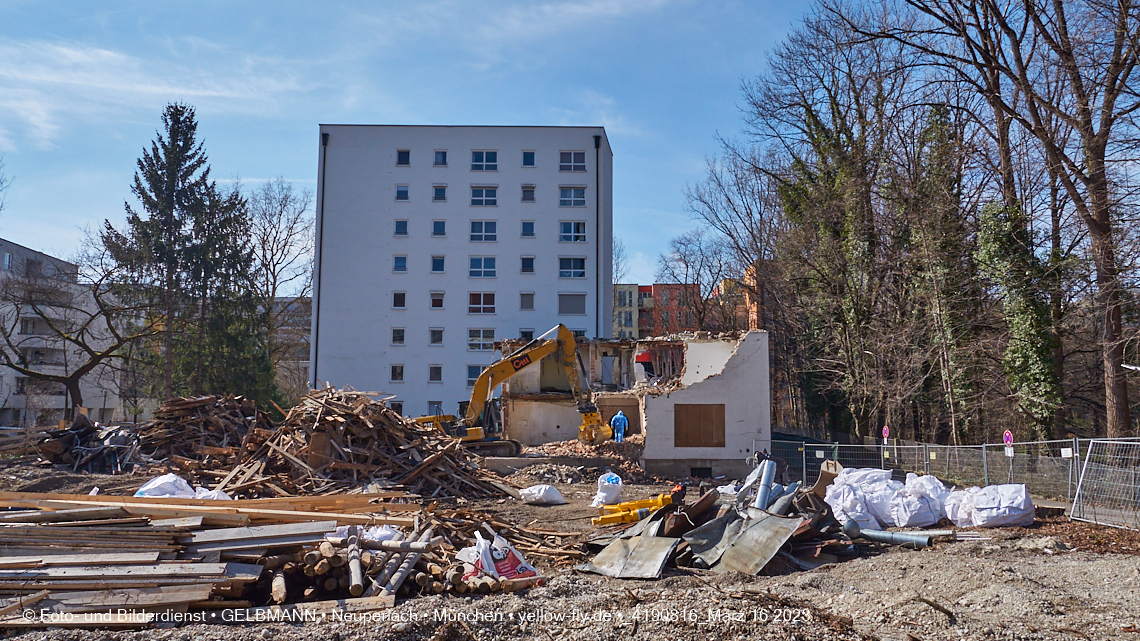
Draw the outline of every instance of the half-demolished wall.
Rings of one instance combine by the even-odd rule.
[[[771,449],[768,333],[763,331],[750,331],[738,342],[693,339],[685,340],[685,370],[681,378],[681,387],[667,392],[648,389],[641,395],[642,424],[646,435],[642,464],[647,473],[677,476],[744,476],[750,469],[745,460],[757,450]]]

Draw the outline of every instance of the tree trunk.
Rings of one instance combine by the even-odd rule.
[[[1098,221],[1107,219],[1107,198],[1105,198],[1103,219],[1099,214],[1097,223],[1089,226],[1091,234],[1099,302],[1102,314],[1101,323],[1101,349],[1105,383],[1106,435],[1110,439],[1131,436],[1131,424],[1127,382],[1123,368],[1124,348],[1119,282],[1110,225]]]
[[[1064,297],[1062,265],[1062,240],[1061,235],[1062,205],[1060,197],[1060,189],[1055,175],[1050,172],[1051,249],[1050,272],[1051,285],[1050,298],[1050,312],[1052,331],[1056,340],[1053,360],[1054,370],[1058,383],[1059,402],[1053,416],[1053,439],[1065,439],[1067,431],[1065,424],[1066,409],[1064,382],[1065,351],[1062,337],[1063,307]]]

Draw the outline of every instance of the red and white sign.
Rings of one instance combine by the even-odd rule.
[[[885,425],[884,426],[882,430],[882,435],[884,439],[889,438],[890,431],[889,426]]]
[[[1010,430],[1006,430],[1003,435],[1003,441],[1006,446],[1010,446],[1013,444],[1014,440],[1012,432]]]

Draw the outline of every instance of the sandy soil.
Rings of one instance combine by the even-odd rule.
[[[173,629],[138,631],[60,630],[8,631],[22,639],[52,641],[237,641],[323,639],[338,641],[373,639],[444,639],[651,640],[729,639],[955,641],[1095,639],[1140,638],[1140,560],[1138,535],[1054,518],[1027,528],[985,531],[990,540],[944,543],[923,551],[897,549],[811,571],[765,578],[672,569],[660,581],[622,581],[568,571],[554,576],[543,586],[515,594],[420,597],[399,603],[396,608],[371,614],[369,620],[231,625],[192,624]],[[579,483],[555,483],[570,504],[550,507],[527,506],[513,500],[462,501],[461,506],[496,512],[505,520],[573,533],[591,533],[589,502],[594,493],[596,476]],[[6,490],[87,492],[95,484],[108,493],[128,493],[148,478],[77,475],[25,466],[0,467],[0,488]],[[628,485],[622,497],[631,500],[668,492],[670,484]]]

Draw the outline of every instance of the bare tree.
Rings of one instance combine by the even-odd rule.
[[[112,291],[111,284],[117,276],[117,267],[107,267],[115,262],[108,259],[88,266],[95,268],[79,277],[30,264],[19,266],[0,280],[0,364],[29,379],[25,384],[27,394],[56,395],[56,389],[66,390],[71,409],[83,406],[82,381],[102,367],[109,367],[122,358],[124,348],[159,332],[156,323],[146,320],[146,310],[123,303]]]
[[[249,207],[256,261],[259,267],[259,294],[270,310],[266,317],[270,357],[278,376],[278,384],[293,402],[307,391],[308,373],[295,365],[308,357],[309,313],[313,271],[314,219],[310,212],[313,195],[309,190],[294,191],[292,184],[279,177],[264,184],[250,195]]]
[[[630,269],[628,253],[624,243],[621,239],[614,237],[612,244],[611,258],[612,262],[612,282],[616,284],[624,281],[629,274]]]
[[[936,64],[955,73],[955,79],[985,94],[999,120],[1008,118],[1035,137],[1045,153],[1048,171],[1055,175],[1089,234],[1098,297],[1101,359],[1103,367],[1107,433],[1112,438],[1132,433],[1128,389],[1123,364],[1125,347],[1117,231],[1121,178],[1112,171],[1114,163],[1134,161],[1138,128],[1135,116],[1140,107],[1140,85],[1135,73],[1140,62],[1140,5],[1130,0],[1029,1],[1009,4],[994,0],[904,0],[924,21],[897,20],[897,14],[870,35],[896,40],[924,54]],[[1073,134],[1057,137],[1059,120]],[[1058,80],[1064,83],[1065,91],[1056,91]],[[1014,92],[999,90],[1006,85]]]
[[[695,326],[701,330],[723,329],[717,326],[717,321],[723,321],[718,309],[720,302],[714,295],[723,285],[722,281],[738,275],[730,271],[730,261],[728,251],[719,238],[701,229],[697,229],[674,238],[670,242],[669,252],[659,257],[657,275],[658,282],[675,283],[690,286],[682,291],[682,307],[693,316]]]
[[[4,161],[2,156],[0,156],[0,213],[2,213],[6,205],[5,194],[11,183],[12,179],[7,176],[4,171],[5,167]]]

